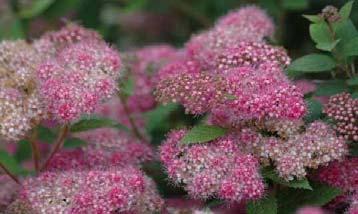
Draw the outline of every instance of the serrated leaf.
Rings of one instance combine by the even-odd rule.
[[[313,73],[318,72],[329,71],[336,67],[336,63],[334,59],[331,57],[326,55],[320,54],[310,54],[297,59],[292,62],[288,69],[290,70],[301,71],[305,73]]]
[[[247,210],[246,208],[247,214],[277,214],[277,208],[278,210],[277,201],[274,195],[273,194],[269,194],[268,196],[261,199],[255,201],[251,201],[247,203]]]
[[[281,178],[279,176],[273,169],[267,167],[261,170],[261,172],[262,176],[267,179],[271,180],[276,183],[293,188],[304,189],[312,190],[312,188],[309,182],[306,178],[299,180],[295,180],[288,182]]]
[[[207,125],[198,125],[193,128],[185,135],[181,141],[184,144],[201,143],[210,141],[222,136],[226,134],[227,130],[223,128],[217,126]]]
[[[303,17],[314,23],[324,22],[322,21],[324,21],[321,16],[317,15],[303,15]]]
[[[28,7],[30,8],[22,8],[19,13],[19,16],[23,18],[31,18],[39,15],[47,9],[55,0],[34,0],[30,6]]]
[[[293,189],[289,188],[285,189],[281,189],[278,193],[277,199],[278,201],[278,214],[289,214],[293,213],[300,207],[308,205],[315,206],[322,206],[326,204],[339,195],[342,194],[342,191],[336,188],[331,187],[323,184],[317,183],[311,183],[313,190]]]
[[[85,118],[81,120],[72,125],[70,129],[72,133],[73,132],[78,132],[87,131],[93,129],[108,127],[112,128],[116,128],[126,130],[128,130],[128,128],[110,119],[106,118]]]
[[[314,94],[317,96],[329,96],[343,92],[347,90],[346,85],[344,80],[329,80],[331,81],[327,81],[320,84],[318,84],[317,88]]]
[[[348,42],[344,44],[343,51],[345,56],[358,56],[358,37],[356,37],[352,39],[348,41]]]
[[[86,143],[86,142],[78,138],[72,137],[71,138],[67,138],[64,143],[64,148],[76,148],[81,147],[87,144]]]
[[[283,0],[282,2],[282,6],[284,9],[291,10],[302,10],[307,8],[308,6],[308,2],[309,4],[308,0]]]
[[[345,19],[349,18],[352,8],[354,1],[351,1],[347,2],[339,11],[339,15],[340,13],[341,18]]]
[[[318,101],[311,98],[307,98],[309,99],[306,99],[307,106],[307,110],[308,110],[307,114],[304,119],[308,122],[311,122],[320,118],[322,111],[322,104]]]

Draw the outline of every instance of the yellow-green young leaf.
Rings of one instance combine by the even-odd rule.
[[[283,0],[282,2],[282,6],[284,9],[291,10],[302,10],[307,8],[308,6],[308,2],[309,4],[308,0]]]
[[[358,36],[350,40],[346,43],[344,44],[343,51],[345,56],[358,56]]]
[[[316,23],[323,22],[324,20],[321,16],[317,15],[303,15],[303,17],[314,23]]]
[[[329,96],[343,92],[347,90],[346,84],[344,80],[329,80],[318,85],[317,89],[314,94],[317,96]]]
[[[55,0],[34,0],[29,7],[23,8],[22,7],[19,13],[19,16],[23,18],[31,18],[39,15],[47,9],[51,4],[55,2]]]
[[[247,210],[247,214],[277,214],[278,209],[277,202],[277,201],[274,195],[272,194],[267,195],[269,196],[264,196],[264,197],[258,200],[248,202],[246,212]]]
[[[276,183],[293,188],[304,189],[312,190],[312,188],[309,182],[306,178],[299,180],[295,180],[288,182],[279,177],[279,175],[271,168],[266,167],[261,170],[261,173],[264,178],[271,180],[275,183]]]
[[[306,114],[305,118],[304,118],[306,122],[312,122],[320,118],[322,112],[322,108],[323,108],[321,103],[316,100],[315,100],[311,98],[307,98],[306,101],[308,109],[307,116]]]
[[[352,8],[354,2],[353,0],[348,2],[340,9],[339,13],[341,17],[341,18],[345,19],[349,18]]]
[[[185,135],[181,141],[184,144],[201,143],[210,141],[222,136],[226,134],[227,130],[223,128],[215,126],[207,125],[199,125],[194,127]]]
[[[81,120],[72,125],[70,129],[72,133],[73,132],[78,132],[87,131],[93,129],[107,127],[116,128],[126,130],[128,130],[128,128],[110,119],[104,118],[85,118]]]
[[[331,57],[326,55],[320,54],[310,54],[297,59],[292,62],[288,69],[290,70],[299,71],[306,73],[312,73],[325,71],[329,71],[336,67],[336,63],[334,59]]]

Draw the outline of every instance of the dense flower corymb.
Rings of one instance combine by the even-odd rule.
[[[28,44],[24,41],[19,40],[15,41],[3,41],[0,45],[0,138],[12,141],[16,141],[25,136],[43,117],[45,113],[39,95],[36,85],[35,76],[35,70],[36,64],[40,62],[41,56]]]
[[[335,128],[339,134],[343,136],[347,140],[358,141],[358,99],[353,99],[349,93],[344,93],[336,95],[330,97],[328,104],[325,107],[324,112],[331,118],[336,122]]]
[[[57,120],[66,122],[75,120],[83,114],[88,114],[93,112],[100,102],[110,97],[116,91],[116,80],[119,76],[119,72],[121,65],[121,61],[118,53],[114,50],[110,48],[103,42],[91,41],[77,43],[62,50],[55,59],[52,59],[40,65],[37,70],[37,74],[39,82],[40,91],[42,96],[46,102],[47,106],[47,111]]]
[[[240,201],[246,199],[254,199],[259,198],[263,195],[264,189],[264,185],[261,177],[258,171],[259,167],[258,162],[253,156],[244,154],[240,151],[236,140],[230,136],[224,137],[208,143],[197,145],[184,145],[179,142],[186,133],[185,129],[184,130],[174,131],[169,134],[167,139],[161,147],[160,152],[161,156],[161,160],[166,168],[171,179],[176,183],[184,183],[190,195],[196,198],[207,198],[217,196],[222,199],[230,201]]]
[[[58,213],[106,213],[127,212],[142,213],[159,211],[163,203],[155,190],[154,183],[147,177],[138,170],[133,168],[126,168],[124,169],[112,169],[83,171],[79,172],[72,171],[60,172],[47,172],[42,174],[36,178],[29,178],[24,182],[24,186],[21,192],[21,199],[25,201],[29,201],[35,213],[53,214]]]

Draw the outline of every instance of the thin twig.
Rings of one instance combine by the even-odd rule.
[[[69,131],[69,127],[67,124],[63,126],[53,147],[51,152],[48,158],[45,163],[44,163],[40,169],[40,171],[42,171],[47,168],[50,162],[56,153],[62,148],[66,137]]]
[[[145,139],[140,132],[135,123],[135,122],[132,117],[130,113],[130,111],[128,107],[125,99],[121,93],[119,92],[118,91],[118,96],[121,102],[126,115],[128,118],[129,122],[131,126],[131,128],[136,137],[140,140],[145,140]]]
[[[32,150],[32,154],[34,166],[37,173],[39,172],[40,168],[40,151],[39,146],[37,140],[37,130],[34,130],[31,135],[30,139],[29,139],[31,146]]]
[[[21,185],[21,183],[17,177],[6,168],[4,164],[0,162],[0,167],[5,173],[6,174],[13,180],[18,184]]]

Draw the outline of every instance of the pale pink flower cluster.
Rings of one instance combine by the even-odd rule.
[[[322,208],[314,206],[304,206],[306,207],[299,208],[296,212],[296,214],[324,214],[326,213]]]
[[[160,149],[160,154],[161,160],[168,172],[170,178],[177,184],[184,183],[186,189],[193,198],[205,199],[216,196],[219,198],[230,201],[237,201],[260,198],[263,194],[264,190],[264,184],[259,172],[259,163],[257,159],[251,155],[243,154],[238,147],[238,142],[231,135],[204,144],[188,145],[182,145],[181,140],[187,131],[185,130],[180,130],[176,131],[172,131]]]
[[[35,213],[98,213],[119,213],[124,212],[145,213],[159,211],[163,203],[156,191],[153,182],[140,171],[134,168],[129,167],[120,169],[93,169],[86,171],[45,172],[35,178],[30,178],[25,181],[21,193],[21,199],[29,201]]]
[[[349,93],[342,93],[337,95],[330,97],[328,104],[325,105],[324,111],[328,116],[330,118],[334,120],[335,124],[335,128],[337,132],[341,135],[347,140],[358,141],[358,99],[353,99]]]
[[[117,89],[117,81],[121,65],[121,61],[117,52],[109,47],[103,42],[91,41],[86,41],[71,45],[59,52],[56,58],[50,60],[40,65],[37,70],[37,75],[39,82],[39,86],[41,94],[47,105],[47,111],[56,119],[62,122],[69,122],[77,119],[83,114],[88,114],[94,112],[95,108],[104,100],[109,98]]]
[[[309,125],[304,132],[300,132],[297,128],[294,132],[282,134],[280,138],[272,137],[264,137],[252,130],[248,129],[244,129],[239,135],[240,141],[245,143],[243,146],[244,150],[252,152],[262,159],[264,163],[271,159],[276,166],[276,170],[281,177],[287,180],[293,180],[294,178],[303,179],[307,174],[307,168],[317,169],[321,165],[325,165],[334,160],[340,160],[348,153],[348,149],[346,143],[335,135],[334,131],[326,124],[320,121],[316,121]]]
[[[39,92],[36,86],[35,75],[35,65],[40,62],[41,57],[31,45],[22,40],[18,40],[16,41],[4,41],[0,43],[0,138],[4,140],[13,141],[17,141],[26,136],[31,129],[45,116],[45,112],[41,100],[39,96]]]

